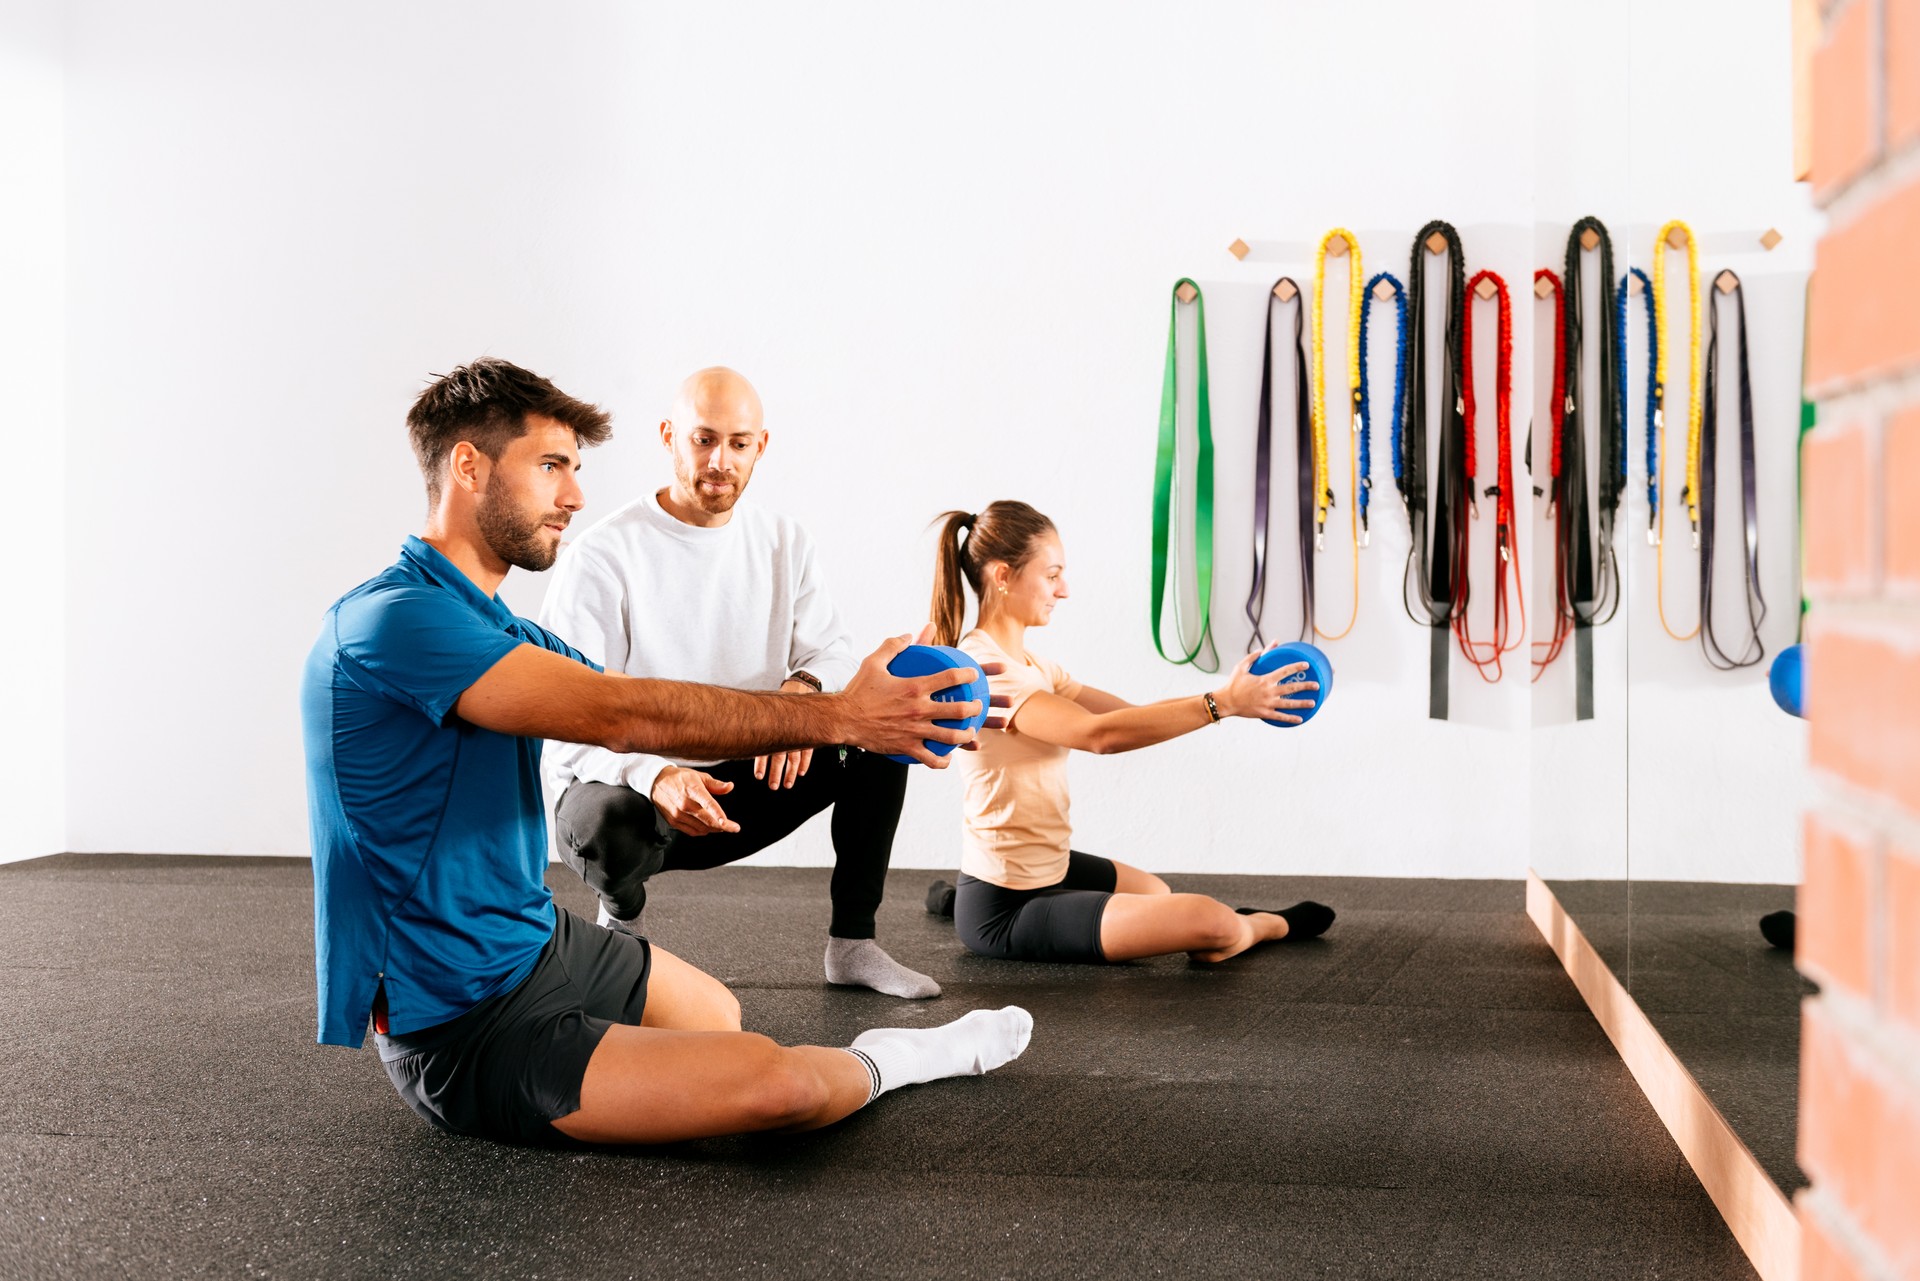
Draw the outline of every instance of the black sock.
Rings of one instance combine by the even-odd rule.
[[[1762,916],[1759,921],[1759,929],[1767,941],[1776,948],[1792,952],[1795,946],[1797,919],[1794,910],[1782,910]]]
[[[926,908],[930,914],[949,919],[953,917],[956,888],[953,884],[943,879],[937,879],[930,885],[926,898]]]
[[[1266,913],[1280,916],[1289,923],[1289,932],[1282,941],[1302,941],[1318,937],[1328,929],[1337,917],[1334,909],[1310,900],[1279,910],[1243,907],[1234,909],[1241,914]]]

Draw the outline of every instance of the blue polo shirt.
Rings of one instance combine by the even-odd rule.
[[[541,740],[500,734],[465,723],[452,710],[459,696],[504,656],[522,644],[535,644],[601,670],[554,635],[515,614],[425,541],[409,536],[395,565],[345,595],[329,609],[304,671],[301,694],[314,866],[319,1042],[357,1047],[363,1043],[377,988],[385,987],[390,1032],[402,1036],[449,1020],[527,977],[554,928],[554,909],[544,881],[548,849],[540,780]]]

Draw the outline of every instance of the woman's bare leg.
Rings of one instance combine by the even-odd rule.
[[[1289,928],[1284,918],[1268,913],[1241,914],[1217,900],[1200,894],[1116,892],[1108,901],[1101,922],[1101,946],[1107,960],[1118,961],[1187,952],[1196,960],[1211,962],[1224,961],[1257,944],[1284,938]]]
[[[1112,861],[1117,875],[1115,893],[1150,895],[1166,895],[1172,892],[1164,880],[1157,875],[1117,861]]]

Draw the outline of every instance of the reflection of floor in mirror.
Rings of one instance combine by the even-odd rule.
[[[1549,881],[1554,894],[1769,1175],[1789,1193],[1807,1184],[1795,1160],[1800,1000],[1815,990],[1793,967],[1791,955],[1768,944],[1757,927],[1761,915],[1794,905],[1795,886],[1641,881]]]
[[[826,869],[733,868],[659,878],[645,928],[663,946],[726,978],[740,995],[750,1029],[839,1045],[874,1023],[931,1024],[979,1007],[1021,1003],[1037,1018],[1029,1052],[1000,1073],[895,1092],[835,1129],[808,1136],[694,1143],[667,1150],[589,1153],[520,1150],[438,1135],[400,1106],[373,1055],[315,1046],[310,867],[296,860],[65,856],[0,868],[0,1026],[9,1087],[0,1097],[0,1235],[25,1276],[232,1274],[647,1275],[1276,1275],[1308,1277],[1752,1277],[1727,1227],[1524,911],[1519,882],[1185,876],[1174,884],[1266,907],[1312,896],[1341,911],[1328,939],[1199,968],[1178,957],[1110,968],[1031,965],[974,958],[920,904],[932,872],[894,871],[878,926],[881,943],[945,987],[941,1000],[911,1003],[821,984]],[[578,878],[558,869],[549,878],[563,906],[590,910]]]

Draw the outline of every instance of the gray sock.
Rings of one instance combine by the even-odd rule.
[[[901,965],[892,958],[872,939],[846,939],[830,936],[825,955],[825,975],[830,984],[866,987],[886,994],[909,999],[925,999],[939,996],[941,989],[933,979]]]

